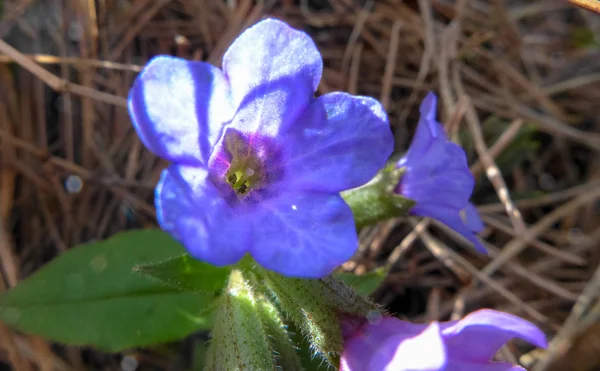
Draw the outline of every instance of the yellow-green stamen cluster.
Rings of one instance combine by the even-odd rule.
[[[242,134],[235,130],[229,129],[225,134],[225,148],[230,156],[230,166],[225,175],[225,179],[235,192],[240,195],[244,195],[262,185],[263,175],[263,167],[261,162],[248,140]]]

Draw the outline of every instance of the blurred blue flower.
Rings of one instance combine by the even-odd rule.
[[[406,154],[398,163],[398,167],[404,167],[406,170],[397,188],[396,192],[416,202],[415,206],[409,211],[413,215],[433,218],[442,222],[471,241],[477,250],[485,254],[486,250],[474,234],[481,231],[484,226],[474,206],[468,202],[474,188],[474,179],[469,169],[465,152],[461,147],[448,139],[441,124],[436,121],[436,110],[437,98],[431,91],[423,101],[420,107],[421,116],[412,142]]]
[[[322,73],[322,58],[310,37],[278,20],[267,19],[248,29],[235,40],[223,57],[222,70],[205,63],[164,56],[159,56],[151,60],[137,78],[129,94],[129,111],[136,130],[146,147],[157,155],[173,162],[163,173],[156,190],[156,206],[160,225],[182,243],[194,257],[218,266],[233,264],[248,253],[262,266],[287,276],[304,277],[323,277],[352,256],[357,247],[357,237],[351,210],[339,195],[340,191],[356,187],[370,180],[385,163],[392,150],[393,140],[385,112],[375,99],[333,92],[315,99],[314,95]]]
[[[354,318],[343,319],[341,324],[344,336],[344,349],[341,359],[341,371],[369,371],[373,370],[390,371],[509,371],[526,370],[521,367],[508,363],[490,361],[504,344],[513,338],[521,338],[539,347],[547,348],[547,341],[543,332],[530,322],[510,314],[487,309],[483,309],[472,313],[459,321],[441,322],[433,322],[429,324],[415,324],[391,317],[385,317],[369,322],[365,320],[359,322]]]

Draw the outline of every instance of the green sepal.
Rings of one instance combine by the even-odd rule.
[[[379,172],[371,181],[362,186],[342,192],[341,195],[352,210],[354,217],[357,229],[385,220],[396,217],[407,215],[410,209],[415,205],[414,201],[393,192],[395,191],[405,170],[404,168],[396,168],[396,164],[392,163]]]
[[[336,355],[343,350],[343,341],[337,312],[327,305],[320,294],[311,291],[311,285],[304,284],[314,280],[306,280],[287,278],[270,271],[262,271],[265,284],[277,301],[282,310],[294,323],[308,339],[314,354],[321,357],[333,366],[337,367]]]
[[[288,326],[285,322],[280,311],[282,309],[273,302],[273,298],[268,289],[263,282],[255,272],[257,266],[253,259],[249,257],[245,257],[240,265],[246,267],[245,274],[254,290],[261,293],[257,295],[258,308],[260,316],[267,333],[270,342],[277,367],[282,370],[300,371],[303,370],[298,353],[299,349],[292,340],[293,334],[288,332]]]
[[[261,319],[258,299],[253,289],[240,270],[235,269],[231,271],[226,289],[220,298],[221,302],[215,314],[215,324],[212,333],[212,339],[206,359],[205,371],[215,371],[276,370],[272,350],[265,327]]]
[[[281,370],[292,371],[299,371],[303,370],[300,359],[298,355],[298,349],[292,342],[285,323],[277,307],[266,296],[262,295],[258,297],[258,306],[261,319],[269,337],[270,342],[275,355],[275,360],[277,365]]]
[[[320,296],[325,304],[334,310],[340,313],[362,316],[366,316],[370,315],[375,311],[380,311],[378,305],[359,293],[351,286],[347,284],[342,280],[334,276],[330,276],[317,280],[297,280],[307,289]]]
[[[337,356],[343,349],[343,342],[340,325],[340,316],[347,314],[367,316],[379,310],[378,306],[336,277],[328,277],[321,279],[299,279],[286,277],[264,269],[260,273],[264,279],[265,285],[272,293],[283,310],[308,339],[314,354],[322,357],[332,366],[337,367],[339,361]]]
[[[172,288],[180,290],[190,290],[204,292],[218,292],[223,288],[227,281],[231,267],[218,267],[205,263],[193,258],[187,254],[184,254],[162,262],[147,264],[141,264],[134,267],[134,271],[148,276],[157,280]]]
[[[326,361],[321,357],[315,356],[314,352],[311,347],[309,340],[293,322],[288,325],[288,331],[292,338],[292,342],[298,346],[298,353],[304,371],[332,371],[336,369],[332,367],[330,362]]]

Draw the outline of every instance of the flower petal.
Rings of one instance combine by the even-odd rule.
[[[294,188],[330,192],[338,192],[359,186],[369,181],[385,164],[393,149],[393,138],[385,111],[379,102],[371,98],[351,95],[344,93],[331,93],[322,96],[312,102],[305,112],[282,138],[280,143],[285,143],[284,158],[285,173],[290,175],[290,182]]]
[[[254,229],[253,244],[251,254],[257,262],[266,268],[287,276],[309,278],[320,278],[332,272],[334,268],[348,260],[358,248],[358,242],[351,210],[339,195],[332,195],[316,193],[287,192],[283,191],[278,196],[261,201],[252,217]]]
[[[420,118],[416,128],[416,131],[405,157],[400,161],[399,166],[402,166],[404,162],[418,160],[428,151],[435,141],[448,140],[443,127],[436,119],[437,96],[432,92],[429,92],[420,105]]]
[[[444,343],[440,331],[439,323],[433,322],[421,333],[416,336],[407,338],[404,334],[389,338],[372,358],[368,370],[403,371],[424,371],[445,370],[446,360],[446,353]]]
[[[382,364],[386,364],[391,361],[394,356],[395,348],[382,352],[378,352],[390,338],[394,338],[396,343],[409,338],[416,336],[424,331],[427,325],[415,324],[390,317],[381,317],[369,323],[365,323],[349,335],[344,338],[344,350],[341,359],[341,371],[357,371],[370,370],[369,366],[373,358],[379,358]],[[342,321],[342,329],[344,324]]]
[[[449,363],[443,371],[527,371],[523,368],[509,363],[501,362],[503,363],[498,362],[484,363],[486,364],[457,361],[449,361]]]
[[[547,348],[547,341],[543,332],[530,322],[510,314],[486,309],[471,313],[461,320],[443,324],[442,332],[446,341],[449,357],[459,360],[484,363],[490,360],[504,344],[513,338],[520,338],[540,347]]]
[[[462,148],[448,139],[442,127],[435,119],[435,112],[437,100],[433,93],[429,93],[420,107],[421,115],[416,134],[406,155],[399,161],[398,166],[407,169],[402,177],[400,183],[395,191],[408,198],[413,200],[417,203],[409,212],[414,215],[425,216],[437,219],[464,236],[474,244],[476,249],[485,253],[485,249],[473,233],[483,229],[483,224],[473,206],[468,203],[474,187],[474,179],[468,167],[466,155]]]
[[[472,203],[468,203],[466,207],[463,209],[464,213],[462,217],[464,222],[470,230],[474,233],[478,233],[482,231],[485,227],[482,221],[476,208]]]
[[[156,204],[158,221],[162,228],[182,243],[191,255],[196,258],[217,266],[233,264],[243,257],[250,247],[249,230],[243,211],[233,209],[225,200],[222,195],[207,177],[207,172],[203,168],[173,165],[163,171],[161,178],[156,188]]]
[[[422,203],[434,204],[440,207],[450,207],[457,210],[463,209],[467,204],[474,186],[474,179],[468,167],[465,153],[461,147],[444,139],[432,143],[430,148],[417,160],[404,163],[408,169],[401,180],[401,192],[404,196],[416,201],[417,204]]]
[[[420,106],[419,110],[422,118],[426,119],[430,122],[432,121],[436,121],[437,97],[434,93],[430,91],[423,100]],[[435,136],[439,135],[436,132],[432,131],[433,135]],[[443,130],[442,133],[443,135]]]
[[[359,371],[368,370],[368,366],[371,360],[373,355],[381,344],[382,339],[371,339],[366,336],[361,336],[359,335],[345,340],[344,345],[344,349],[340,359],[340,371]]]
[[[155,154],[169,160],[194,165],[206,164],[213,146],[220,136],[223,126],[233,115],[229,94],[229,86],[221,71],[207,63],[197,62],[166,56],[158,56],[151,60],[136,79],[130,91],[128,99],[128,108],[135,128],[144,145]]]
[[[282,84],[277,88],[273,88],[272,86],[258,87],[255,94],[248,96],[248,99],[243,101],[237,111],[233,120],[229,126],[234,129],[249,136],[256,134],[266,137],[276,138],[294,123],[295,123],[297,118],[307,107],[309,100],[295,97],[296,92],[293,85]]]
[[[313,41],[306,33],[292,28],[283,22],[273,19],[266,19],[244,31],[233,43],[223,57],[223,70],[230,82],[235,107],[244,107],[252,102],[252,110],[260,112],[262,117],[279,117],[281,106],[287,107],[286,117],[290,122],[302,112],[312,98],[321,78],[322,70],[322,58]],[[258,124],[273,126],[269,121],[249,120],[245,125]],[[261,134],[268,134],[266,128]],[[260,98],[268,95],[268,99]],[[255,132],[256,128],[248,129]],[[252,115],[246,114],[249,119]]]
[[[455,231],[463,236],[473,244],[476,250],[487,255],[487,251],[470,228],[463,222],[459,212],[451,208],[439,207],[435,205],[426,204],[422,205],[418,204],[410,210],[410,214],[425,217],[430,217],[443,223]]]

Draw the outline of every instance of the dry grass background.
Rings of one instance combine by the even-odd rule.
[[[540,325],[552,340],[550,350],[529,352],[520,342],[504,348],[499,356],[537,371],[600,370],[600,209],[600,16],[560,0],[417,0],[328,0],[278,1],[204,0],[6,0],[0,23],[0,290],[8,289],[69,247],[126,229],[155,225],[152,191],[164,163],[145,150],[134,133],[125,106],[128,89],[140,68],[153,55],[167,53],[191,59],[202,59],[218,65],[226,48],[240,32],[267,15],[281,18],[312,35],[324,56],[325,70],[319,93],[340,90],[379,98],[389,112],[399,151],[405,149],[416,125],[418,103],[429,89],[440,95],[441,118],[451,136],[468,149],[478,184],[474,198],[487,226],[482,235],[490,250],[490,257],[476,256],[461,238],[432,221],[403,218],[362,230],[360,253],[343,268],[361,273],[386,264],[392,272],[374,297],[412,320],[448,319],[485,306],[518,314]],[[58,347],[34,336],[15,333],[0,325],[0,369],[45,370],[119,369],[120,355],[111,356],[88,350]],[[131,351],[142,369],[182,369],[181,353]],[[572,1],[594,7],[596,1]]]

